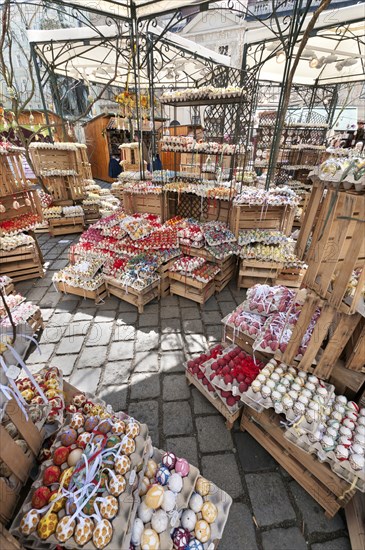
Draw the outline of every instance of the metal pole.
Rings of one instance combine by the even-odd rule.
[[[150,34],[147,37],[147,42],[149,49],[147,63],[147,67],[149,83],[150,97],[151,118],[152,126],[151,144],[152,154],[152,159],[151,172],[153,172],[153,161],[156,154],[156,131],[155,127],[154,104],[155,99],[154,90],[154,75],[153,52],[153,38]]]
[[[139,61],[138,57],[139,53],[138,44],[138,34],[136,14],[136,8],[134,4],[133,0],[130,0],[130,4],[131,20],[130,24],[131,32],[131,44],[132,50],[133,70],[135,87],[136,99],[136,108],[137,128],[137,132],[139,140],[139,158],[140,172],[143,180],[144,178],[144,170],[143,153],[142,138],[143,140],[142,132],[142,128],[140,124],[140,111],[139,107],[140,95],[138,74],[139,68]]]
[[[31,55],[32,55],[33,63],[35,68],[37,80],[44,112],[45,113],[45,117],[48,129],[49,136],[52,142],[54,142],[53,135],[51,130],[49,117],[48,114],[48,110],[46,105],[44,93],[42,85],[40,72],[37,58],[34,47],[32,43],[30,43]]]

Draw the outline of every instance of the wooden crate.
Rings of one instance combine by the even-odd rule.
[[[58,291],[67,294],[71,294],[79,296],[83,298],[87,298],[95,301],[95,304],[97,304],[104,301],[107,295],[107,290],[104,282],[101,286],[94,290],[84,290],[84,289],[71,286],[63,282],[57,282],[56,285]]]
[[[236,413],[231,413],[225,405],[222,400],[218,398],[214,399],[211,395],[209,391],[205,390],[202,384],[199,384],[198,380],[186,369],[185,374],[189,385],[193,384],[198,390],[226,419],[226,425],[227,429],[231,430],[235,421],[240,417],[242,412],[242,408],[235,412]]]
[[[77,157],[77,148],[74,143],[67,149],[58,149],[57,146],[51,148],[49,143],[46,148],[39,147],[37,144],[29,148],[33,163],[34,168],[36,175],[40,175],[42,171],[53,170],[74,170],[77,172],[78,168]]]
[[[170,295],[178,295],[197,302],[202,305],[215,293],[215,285],[214,280],[207,283],[203,283],[193,278],[173,272],[169,272],[170,284]]]
[[[295,215],[296,206],[271,206],[267,207],[263,206],[235,205],[234,204],[231,219],[231,229],[237,238],[241,229],[270,229],[282,231],[287,236],[291,234]]]
[[[72,175],[74,176],[65,176],[65,183],[69,198],[75,201],[83,200],[86,196],[84,180],[81,175],[76,175],[78,176]]]
[[[8,275],[15,282],[44,276],[42,262],[35,244],[25,246],[9,251],[0,251],[0,275]]]
[[[345,510],[347,526],[350,538],[351,546],[353,550],[365,550],[365,531],[364,527],[365,513],[365,500],[363,496],[360,492],[357,492],[351,500],[345,505]]]
[[[57,203],[60,204],[60,202],[69,200],[69,196],[68,191],[66,185],[66,178],[63,176],[50,176],[48,177],[43,177],[44,184],[49,192]]]
[[[60,235],[64,235],[78,233],[82,233],[84,230],[84,216],[77,216],[79,217],[74,217],[54,218],[49,220],[49,230],[50,234],[54,237]]]
[[[248,354],[252,356],[266,364],[271,357],[273,356],[265,352],[257,351],[253,351],[253,347],[254,341],[251,337],[242,333],[235,333],[232,326],[227,325],[224,329],[222,341],[225,342],[233,343],[239,346]]]
[[[284,432],[280,424],[281,417],[269,409],[262,412],[257,412],[245,406],[241,419],[241,430],[246,431],[260,443],[287,472],[323,507],[328,518],[333,517],[339,510],[350,502],[356,492],[348,483],[337,476],[326,463],[320,463],[317,458],[296,446],[284,437]]]
[[[156,215],[160,217],[162,222],[164,221],[164,203],[162,194],[141,194],[131,193],[127,191],[123,191],[123,201],[124,209],[126,213],[131,215],[135,213],[148,213]]]
[[[144,309],[144,306],[153,300],[157,297],[159,299],[160,290],[159,285],[160,285],[159,281],[156,281],[141,291],[136,290],[131,287],[126,288],[119,280],[109,277],[105,277],[107,292],[109,296],[112,295],[137,307],[139,313],[143,313]]]
[[[27,190],[31,190],[34,186],[27,179],[24,170],[22,159],[24,150],[23,149],[18,151],[10,151],[6,154],[0,154],[0,197],[2,197]]]
[[[5,208],[5,212],[2,212],[0,218],[0,222],[5,222],[13,219],[19,216],[25,215],[37,215],[39,223],[43,221],[43,214],[38,194],[35,190],[30,190],[26,191],[20,191],[7,196],[1,197],[1,203]],[[20,208],[14,208],[14,203],[18,202]],[[7,234],[0,227],[0,235]]]
[[[220,273],[217,274],[214,280],[215,282],[215,292],[218,293],[222,291],[229,283],[234,277],[236,270],[236,259],[233,255],[225,260],[216,262],[220,269]]]
[[[365,209],[365,196],[352,194],[345,192],[337,192],[331,188],[327,193],[322,205],[313,235],[311,244],[306,257],[308,268],[304,277],[303,284],[317,292],[323,298],[327,298],[330,304],[339,309],[342,307],[345,312],[350,313],[354,312],[360,300],[365,277],[365,246],[364,231]],[[345,294],[354,269],[361,268],[362,273],[350,306],[344,302]]]
[[[299,288],[302,286],[305,273],[305,269],[301,268],[284,268],[279,272],[275,281],[275,285],[281,285],[286,286],[290,288]]]
[[[169,270],[175,261],[176,257],[172,259],[163,263],[159,268],[158,272],[160,277],[160,296],[161,298],[170,295],[170,285]]]
[[[88,156],[87,151],[87,147],[82,144],[76,143],[77,151],[76,155],[77,167],[77,172],[83,179],[92,180],[93,178],[91,167]]]
[[[245,288],[249,288],[257,284],[269,284],[274,285],[276,280],[283,268],[283,264],[275,262],[265,262],[254,260],[241,260],[239,269],[237,285],[238,289]]]
[[[13,282],[12,282],[5,286],[4,286],[3,290],[5,295],[9,295],[13,293],[14,293],[15,289]]]
[[[305,260],[307,245],[310,239],[310,237],[316,225],[316,222],[325,197],[325,188],[323,182],[316,178],[313,183],[312,190],[305,210],[304,215],[301,219],[301,228],[298,237],[295,252],[299,259]]]

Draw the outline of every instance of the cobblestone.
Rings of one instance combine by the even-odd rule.
[[[106,363],[102,380],[102,384],[106,386],[109,385],[116,385],[123,384],[127,383],[130,375],[132,371],[132,363],[129,361],[115,361],[117,362]]]
[[[134,351],[134,340],[129,340],[124,342],[113,342],[110,347],[109,354],[109,361],[116,361],[124,359],[132,359]]]
[[[311,549],[312,550],[351,550],[351,545],[349,539],[344,537],[342,537],[333,540],[314,544],[312,544]],[[352,550],[359,550],[354,548],[353,548]]]
[[[172,375],[164,376],[163,381],[163,399],[166,401],[174,401],[188,399],[190,396],[190,391],[188,386],[186,382],[186,377],[182,374],[180,375]]]
[[[155,398],[160,395],[160,383],[159,378],[157,374],[137,373],[132,375],[130,382],[131,388],[131,399],[142,399]]]
[[[193,428],[191,409],[189,403],[186,401],[181,401],[177,402],[163,403],[163,431],[166,436],[179,435],[191,435]]]
[[[134,365],[135,363],[134,372],[158,372],[159,368],[158,361],[158,353],[155,351],[144,351],[142,352],[138,352],[135,354]]]
[[[81,391],[87,392],[95,394],[97,389],[102,369],[100,368],[83,368],[85,369],[75,370],[71,376],[70,383],[76,387]]]
[[[84,348],[80,356],[77,367],[81,369],[89,367],[102,367],[105,363],[107,356],[107,346],[97,346],[95,347],[88,347]]]
[[[144,401],[137,403],[132,403],[129,405],[128,412],[130,415],[136,418],[141,422],[147,424],[152,440],[154,446],[160,446],[159,426],[159,422],[158,405],[155,401]]]
[[[221,489],[225,491],[233,498],[238,498],[243,494],[243,489],[241,480],[235,457],[233,453],[217,455],[207,455],[202,457],[202,465],[203,475],[208,479],[214,483]]]
[[[233,503],[231,507],[227,523],[224,531],[222,540],[219,547],[225,550],[258,550],[255,534],[255,528],[250,511],[246,505],[242,503]],[[294,548],[290,550],[295,550]]]
[[[250,474],[246,475],[246,481],[256,520],[259,526],[268,526],[295,519],[295,512],[291,504],[280,475],[277,473],[264,473],[260,474]]]
[[[161,355],[160,362],[160,370],[165,373],[180,372],[185,372],[183,364],[184,360],[185,362],[185,357],[183,352],[179,350],[175,350],[177,351],[165,352]]]
[[[39,363],[43,363],[48,362],[54,351],[55,347],[55,345],[53,344],[43,344],[38,351],[38,349],[35,349],[30,355],[27,360],[27,363],[32,364]]]
[[[86,340],[86,346],[107,346],[111,338],[113,327],[112,323],[98,323],[93,325],[89,334]]]
[[[84,341],[84,338],[81,336],[70,336],[72,337],[67,337],[63,338],[57,349],[56,353],[59,354],[79,353],[81,349]]]
[[[223,417],[216,415],[217,416],[199,417],[196,420],[199,445],[201,452],[206,453],[211,453],[220,451],[233,450],[233,444],[231,434],[229,430],[227,430]]]
[[[159,334],[155,331],[148,328],[142,330],[137,330],[136,337],[136,351],[149,351],[157,348],[159,341]]]
[[[262,535],[262,542],[264,550],[307,550],[307,546],[306,541],[303,535],[300,530],[296,527],[286,529],[282,528],[265,531]]]
[[[112,385],[102,386],[98,394],[100,398],[104,399],[106,402],[112,406],[114,411],[119,412],[117,411],[125,410],[127,403],[128,385],[119,385]]]
[[[180,333],[172,333],[168,334],[165,334],[161,336],[161,349],[164,353],[166,351],[177,350],[181,350],[183,347],[183,342],[182,337]]]
[[[165,445],[166,449],[175,453],[179,457],[183,457],[196,467],[199,467],[198,454],[197,443],[195,437],[178,437],[174,438],[168,438]]]

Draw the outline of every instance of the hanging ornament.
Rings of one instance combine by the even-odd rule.
[[[34,116],[31,112],[30,114],[29,117],[29,121],[32,125],[34,121]]]
[[[31,206],[31,202],[29,198],[26,198],[25,201],[25,205],[29,207]]]
[[[20,205],[18,201],[16,200],[14,200],[13,205],[12,203],[13,209],[18,210],[20,207]]]
[[[3,213],[7,210],[6,209],[4,205],[0,203],[0,212]]]
[[[68,129],[68,131],[67,132],[70,137],[74,136],[73,135],[73,133],[69,122],[67,123]]]

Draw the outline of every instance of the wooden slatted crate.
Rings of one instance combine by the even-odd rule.
[[[0,197],[3,197],[7,195],[33,189],[33,184],[28,181],[25,174],[22,159],[25,150],[20,148],[16,148],[9,150],[6,154],[4,153],[0,154]]]
[[[60,235],[64,235],[78,233],[82,233],[84,229],[84,216],[78,216],[74,217],[54,218],[49,220],[50,234],[54,237]]]
[[[14,282],[41,277],[45,276],[44,275],[42,260],[34,243],[30,245],[19,247],[10,251],[0,251],[0,275],[7,275],[12,278]]]
[[[124,209],[126,213],[131,215],[135,213],[148,213],[156,215],[160,217],[162,222],[164,221],[164,203],[162,194],[143,194],[131,193],[127,191],[123,191],[123,201]]]
[[[54,176],[50,177],[43,177],[44,183],[47,189],[52,196],[55,201],[67,201],[69,198],[68,191],[66,187],[65,178],[62,176]]]
[[[105,283],[104,283],[95,290],[87,290],[69,285],[64,282],[57,282],[56,285],[58,291],[66,294],[70,294],[79,296],[83,298],[87,298],[95,301],[95,304],[97,304],[104,301],[107,296],[107,291]]]
[[[215,285],[214,280],[207,283],[203,283],[193,278],[173,272],[169,272],[170,284],[170,295],[178,295],[197,302],[202,306],[215,292]]]
[[[231,218],[231,229],[237,238],[241,229],[270,229],[282,231],[285,235],[289,236],[291,234],[295,215],[296,206],[252,206],[243,204],[241,205],[234,205]]]
[[[279,272],[275,281],[275,285],[281,285],[286,286],[290,288],[299,288],[302,286],[305,273],[305,268],[284,268]]]
[[[225,260],[216,262],[220,269],[220,273],[217,274],[215,278],[215,289],[216,293],[221,292],[229,283],[233,279],[235,275],[236,269],[236,258],[233,256],[231,256]]]
[[[254,260],[241,260],[240,265],[237,285],[238,289],[245,288],[249,288],[257,284],[268,284],[275,285],[275,282],[283,268],[283,264],[276,262],[265,262]]]
[[[160,290],[159,285],[161,283],[157,280],[153,283],[142,290],[137,290],[129,286],[127,288],[117,279],[110,277],[105,277],[106,286],[108,295],[112,295],[137,307],[139,313],[143,313],[145,305],[157,298],[159,299]]]
[[[170,295],[170,285],[169,270],[175,260],[175,258],[163,263],[159,268],[158,272],[160,277],[160,296],[161,298]]]

